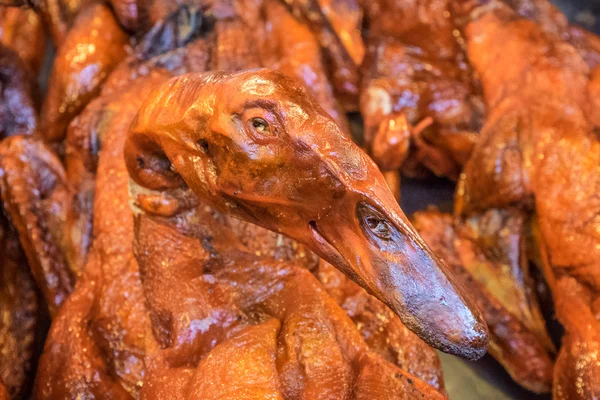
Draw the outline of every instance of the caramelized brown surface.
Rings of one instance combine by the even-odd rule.
[[[329,73],[337,96],[346,111],[357,111],[360,80],[359,68],[364,58],[365,48],[360,30],[362,28],[363,16],[362,3],[357,0],[282,0],[297,18],[313,31],[322,48],[325,58],[329,63]]]
[[[148,371],[141,397],[145,399],[170,398],[348,398],[444,398],[435,389],[370,352],[346,314],[325,293],[311,274],[304,269],[250,254],[213,219],[214,212],[205,207],[190,204],[193,208],[180,211],[169,218],[150,217],[143,214],[136,219],[136,236],[135,247],[150,313],[154,344],[147,357]],[[170,193],[143,191],[138,199],[148,196],[185,199],[190,196],[178,190]]]
[[[45,146],[40,140],[24,136],[15,136],[4,140],[0,145],[0,186],[4,208],[17,230],[35,280],[52,314],[56,313],[71,291],[74,285],[74,270],[67,257],[69,244],[64,227],[64,221],[70,202],[68,185],[61,162],[52,151]]]
[[[142,386],[144,377],[145,332],[147,321],[143,295],[139,281],[138,268],[132,252],[133,222],[128,203],[129,197],[127,189],[128,178],[122,158],[123,144],[130,121],[142,100],[154,84],[162,81],[168,74],[156,70],[136,81],[140,86],[134,86],[115,95],[102,97],[103,107],[96,108],[102,115],[103,122],[97,126],[101,147],[98,160],[94,205],[94,239],[83,276],[53,323],[40,364],[36,381],[36,398],[68,398],[87,395],[96,397],[125,398],[135,397]],[[112,82],[118,86],[120,82]]]
[[[69,31],[75,24],[76,19],[81,11],[94,2],[90,0],[33,0],[27,2],[42,18],[52,36],[54,43],[57,48],[61,46],[66,39]],[[13,2],[20,2],[20,0],[9,0]]]
[[[1,378],[0,379],[0,400],[10,400],[9,394]]]
[[[20,246],[17,234],[13,227],[2,217],[0,221],[0,399],[21,399],[27,393],[31,383],[34,347],[34,343],[38,321],[38,299],[34,282],[28,268],[27,261]]]
[[[42,123],[41,132],[47,142],[60,142],[64,138],[66,129],[70,121],[83,110],[90,101],[99,94],[102,84],[115,66],[125,58],[129,38],[118,24],[111,10],[107,6],[96,4],[88,7],[78,15],[73,27],[66,36],[56,55],[55,60],[49,82],[48,92],[45,98],[41,118]]]
[[[516,204],[534,211],[536,220],[535,238],[540,255],[538,259],[553,291],[558,319],[564,324],[566,332],[556,366],[554,393],[556,399],[582,399],[600,395],[595,364],[598,324],[594,308],[599,288],[599,259],[597,183],[600,179],[600,144],[597,133],[599,107],[596,99],[596,75],[587,62],[594,50],[589,46],[583,53],[581,41],[574,47],[536,22],[524,19],[502,4],[494,2],[475,10],[466,31],[470,61],[480,75],[489,112],[481,137],[460,183],[458,211],[464,214],[487,208]],[[510,59],[510,63],[498,63],[497,59]]]
[[[550,392],[552,387],[554,348],[548,336],[533,288],[533,283],[529,274],[525,251],[525,221],[522,213],[513,209],[508,211],[492,210],[459,223],[453,223],[452,216],[433,210],[416,213],[414,217],[415,226],[424,239],[448,264],[457,277],[472,295],[482,311],[490,330],[490,344],[488,352],[499,361],[516,382],[535,393]]]

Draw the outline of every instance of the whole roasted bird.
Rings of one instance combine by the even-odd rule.
[[[600,251],[597,190],[600,177],[600,144],[597,133],[599,122],[598,48],[592,45],[598,41],[590,34],[589,38],[552,30],[542,23],[524,18],[505,4],[494,0],[473,9],[465,31],[469,60],[481,78],[488,113],[479,142],[461,177],[458,190],[457,214],[468,215],[488,209],[518,206],[532,213],[536,261],[543,270],[553,293],[557,317],[566,330],[555,368],[553,393],[556,399],[581,399],[600,397],[597,360],[600,326],[597,319],[597,295],[600,289],[598,257]],[[501,64],[500,59],[512,60]]]
[[[148,373],[142,395],[149,398],[226,395],[236,399],[243,393],[253,398],[259,394],[273,396],[344,397],[352,394],[358,398],[412,398],[400,382],[386,371],[386,361],[376,359],[364,364],[360,360],[366,348],[352,324],[331,301],[322,296],[306,272],[257,258],[209,225],[216,212],[206,206],[279,231],[299,240],[362,281],[379,285],[373,273],[395,259],[382,260],[367,270],[347,257],[347,245],[337,239],[341,228],[361,252],[361,265],[378,259],[369,248],[389,242],[389,257],[397,251],[391,244],[400,237],[393,234],[399,222],[395,214],[380,207],[398,207],[373,164],[346,138],[308,95],[283,75],[265,71],[234,74],[185,75],[158,88],[142,105],[125,148],[127,166],[136,185],[131,188],[137,210],[135,247],[147,299],[155,344],[147,359]],[[241,355],[259,345],[267,351],[255,361],[258,365],[233,374],[237,367],[218,360],[235,352]],[[278,335],[280,346],[247,342],[251,331],[259,328],[262,334]],[[351,223],[333,224],[330,203],[322,201],[324,196],[330,197],[339,210],[349,210]],[[353,176],[352,165],[344,164],[346,159],[362,166],[360,176]],[[211,373],[212,380],[197,379],[218,366],[226,367]],[[370,287],[372,291],[390,303],[384,291]],[[363,378],[362,368],[381,372]],[[335,153],[308,150],[313,148],[337,149]],[[413,257],[413,253],[400,250],[400,257]],[[239,171],[249,171],[251,178],[239,175]],[[332,351],[314,353],[324,346]],[[417,319],[421,310],[411,310]],[[370,191],[364,189],[368,181],[372,185]],[[253,151],[262,145],[266,152]],[[219,384],[223,378],[232,386]],[[166,289],[173,284],[178,290]]]

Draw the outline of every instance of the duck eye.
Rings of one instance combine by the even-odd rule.
[[[262,134],[269,134],[271,130],[270,131],[270,127],[268,123],[265,119],[257,117],[253,118],[252,117],[251,123],[253,128],[258,132]]]
[[[391,236],[391,232],[389,226],[386,221],[385,221],[376,217],[370,216],[365,218],[365,221],[369,229],[377,236],[383,239],[389,239]]]

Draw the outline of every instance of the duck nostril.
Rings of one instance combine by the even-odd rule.
[[[206,139],[200,139],[197,141],[197,145],[201,152],[202,151],[204,153],[208,153],[209,147],[209,145]]]
[[[375,208],[369,205],[364,204],[360,204],[357,209],[357,213],[362,223],[364,229],[381,239],[390,240],[393,235],[393,228],[383,215]]]

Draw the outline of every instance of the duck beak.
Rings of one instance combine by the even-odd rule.
[[[406,218],[384,182],[383,177],[377,176],[375,185],[371,184],[361,190],[360,183],[352,187],[343,198],[337,200],[331,212],[316,220],[309,222],[308,228],[312,235],[312,247],[323,258],[331,263],[373,295],[382,301],[399,316],[405,325],[430,345],[444,352],[470,359],[478,359],[485,354],[488,342],[488,330],[481,313],[473,301],[451,274],[443,261],[438,258],[418,235]],[[379,171],[371,169],[370,173],[381,175]]]

